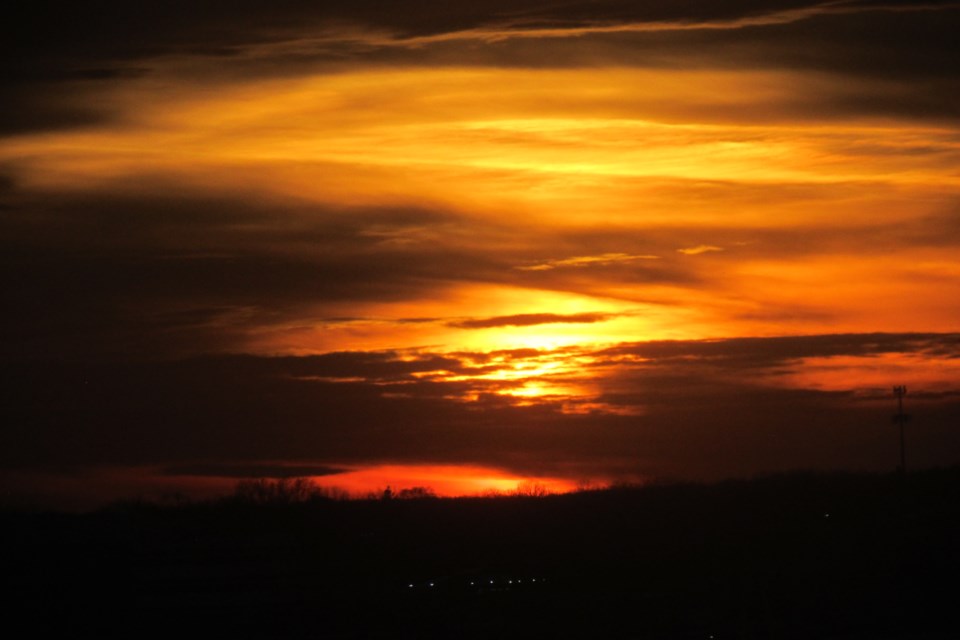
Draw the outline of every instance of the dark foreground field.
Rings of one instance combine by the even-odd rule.
[[[222,503],[167,507],[128,505],[85,515],[4,513],[3,580],[12,593],[4,604],[6,624],[27,623],[28,637],[69,637],[90,632],[100,637],[415,638],[960,638],[960,469],[919,472],[905,479],[894,476],[796,474],[708,486],[673,486],[601,491],[541,498],[316,502],[281,506]]]

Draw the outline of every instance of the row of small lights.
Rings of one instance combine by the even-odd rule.
[[[515,583],[518,584],[522,584],[523,581],[518,579],[519,580],[507,580],[506,583],[511,585]],[[478,582],[474,581],[470,581],[470,586],[476,586]],[[435,586],[435,582],[429,582],[427,586],[431,587]],[[494,580],[489,580],[489,585],[493,585],[497,582]],[[413,583],[408,584],[408,588],[414,588],[415,584]],[[538,579],[534,578],[529,581],[535,583],[536,583]],[[545,582],[546,580],[542,578],[541,582]]]

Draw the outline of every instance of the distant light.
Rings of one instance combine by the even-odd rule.
[[[470,583],[471,586],[475,585],[475,583],[476,582],[472,581]]]
[[[536,578],[533,578],[532,581],[535,582],[536,582]]]
[[[513,584],[513,580],[509,580],[508,582],[509,584]]]
[[[489,580],[490,584],[494,584],[494,580],[490,580],[490,582]]]
[[[414,584],[410,584],[409,583],[408,588],[413,588],[414,586]]]
[[[432,582],[428,584],[430,585],[428,586],[433,587],[434,585],[434,583]]]
[[[825,513],[824,517],[829,519],[830,515],[829,513]]]

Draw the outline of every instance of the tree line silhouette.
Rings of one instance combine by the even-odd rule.
[[[439,496],[432,487],[424,486],[405,487],[395,492],[390,486],[380,491],[372,491],[359,496],[354,496],[344,489],[337,487],[322,486],[310,477],[285,477],[283,478],[260,478],[239,480],[236,484],[233,493],[227,500],[256,505],[273,505],[278,506],[311,503],[332,500],[347,500],[353,498],[371,500],[382,499],[386,500],[395,499],[406,500],[435,499]],[[520,482],[513,491],[491,489],[478,494],[483,497],[545,497],[551,494],[549,490],[543,483],[531,482]],[[179,502],[186,500],[181,497]]]

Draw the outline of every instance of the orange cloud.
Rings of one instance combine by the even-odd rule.
[[[678,252],[687,255],[698,255],[704,253],[723,251],[724,249],[720,247],[709,245],[698,245],[698,246],[687,248],[677,249]]]

